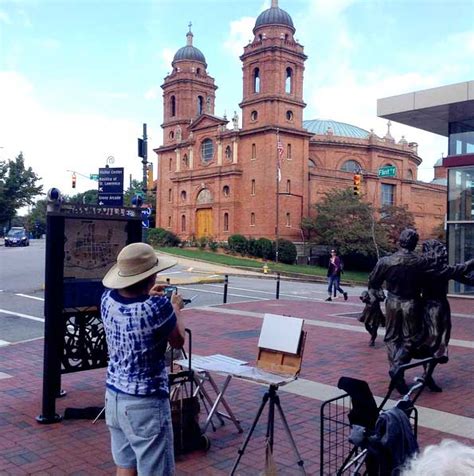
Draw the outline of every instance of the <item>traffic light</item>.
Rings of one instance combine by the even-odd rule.
[[[148,163],[147,166],[147,186],[148,190],[152,190],[154,187],[153,169],[153,165],[152,163]]]
[[[74,172],[72,175],[72,187],[73,189],[76,188],[76,175]]]
[[[361,192],[361,178],[362,178],[360,174],[355,174],[353,177],[353,194],[359,196]]]

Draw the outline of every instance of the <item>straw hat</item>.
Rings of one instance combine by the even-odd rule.
[[[175,260],[167,258],[158,257],[152,247],[145,243],[133,243],[124,247],[118,255],[117,262],[107,273],[103,279],[102,282],[105,287],[113,289],[122,289],[139,282],[154,274],[169,268],[177,264]]]

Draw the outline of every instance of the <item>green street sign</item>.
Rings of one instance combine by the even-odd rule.
[[[378,172],[378,176],[381,177],[395,177],[396,175],[396,167],[394,166],[387,166],[379,168]]]
[[[99,179],[99,174],[90,174],[90,180],[93,180],[98,181]]]

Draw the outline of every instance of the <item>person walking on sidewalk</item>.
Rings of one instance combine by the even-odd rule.
[[[101,302],[101,314],[106,335],[109,357],[106,382],[105,409],[106,420],[111,436],[111,449],[117,476],[148,476],[155,475],[170,476],[175,473],[172,424],[168,385],[168,377],[165,362],[165,353],[168,342],[173,348],[182,348],[185,334],[179,311],[184,305],[180,295],[174,294],[170,300],[163,295],[162,286],[155,284],[156,274],[176,264],[171,260],[157,256],[152,247],[144,243],[133,243],[123,248],[117,258],[117,264],[113,266],[103,279],[104,286],[109,289],[104,292]]]
[[[329,295],[326,301],[332,301],[332,295],[335,299],[338,291],[340,293],[344,296],[344,300],[348,300],[348,294],[340,286],[340,277],[343,270],[343,265],[341,260],[337,254],[336,250],[332,249],[331,252],[331,256],[329,262],[327,274],[328,280],[328,293]]]

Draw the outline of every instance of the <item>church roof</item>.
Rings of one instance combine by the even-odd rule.
[[[272,2],[272,7],[264,11],[258,16],[255,25],[253,32],[258,28],[265,25],[284,25],[290,27],[294,33],[295,29],[292,19],[288,13],[278,7],[277,2]]]
[[[329,128],[331,129],[334,136],[339,136],[355,138],[361,138],[365,139],[369,137],[369,132],[356,126],[346,123],[329,120],[313,119],[315,120],[307,120],[303,121],[303,127],[312,133],[322,135],[326,134]]]
[[[191,22],[189,25],[189,30],[186,36],[187,42],[186,46],[182,47],[178,50],[174,56],[172,64],[177,61],[187,60],[200,62],[207,66],[207,64],[203,53],[197,48],[193,44],[193,34],[191,31]]]
[[[197,61],[206,64],[206,61],[203,53],[197,48],[193,46],[184,46],[177,51],[173,58],[173,62],[181,60],[186,60]]]

